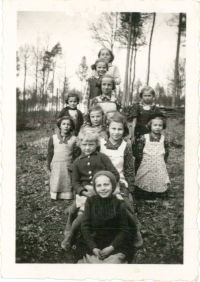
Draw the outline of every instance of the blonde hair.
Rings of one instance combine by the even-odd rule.
[[[77,140],[77,145],[79,146],[82,141],[91,141],[96,142],[97,146],[101,145],[100,144],[100,138],[98,133],[96,129],[94,128],[90,128],[86,127],[88,128],[84,128],[79,132]]]

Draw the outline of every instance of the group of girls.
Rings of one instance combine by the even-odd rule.
[[[68,218],[65,230],[65,237],[61,244],[62,248],[67,249],[74,244],[79,245],[76,241],[77,230],[81,231],[83,243],[79,251],[82,257],[78,263],[128,263],[133,253],[133,247],[140,247],[143,242],[140,231],[141,225],[134,210],[133,199],[142,197],[146,199],[159,197],[160,195],[165,196],[170,183],[165,163],[169,153],[168,144],[161,131],[166,128],[166,119],[157,106],[153,102],[156,92],[150,87],[144,87],[140,93],[141,103],[134,105],[128,118],[129,126],[126,119],[120,111],[121,106],[120,102],[116,97],[116,87],[121,81],[118,68],[111,64],[115,57],[109,49],[103,49],[99,51],[98,58],[92,68],[93,72],[88,80],[87,91],[84,96],[84,114],[76,108],[80,100],[76,93],[69,93],[66,101],[68,106],[62,110],[57,121],[58,132],[50,138],[48,148],[48,167],[51,172],[50,181],[50,194],[52,199],[75,199],[74,203],[67,209]]]

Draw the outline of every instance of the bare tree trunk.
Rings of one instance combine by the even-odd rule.
[[[122,106],[124,107],[127,103],[128,86],[129,79],[128,76],[129,65],[130,49],[131,37],[132,21],[132,13],[130,13],[129,20],[128,38],[127,52],[126,63],[125,77],[124,82],[124,91],[122,99]]]
[[[54,87],[54,77],[55,77],[54,73],[54,69],[53,70],[52,86],[52,103],[51,107],[52,115],[53,117],[53,101]]]
[[[113,51],[115,41],[116,33],[118,22],[118,13],[116,13],[118,12],[114,13],[113,18],[113,28],[111,32],[112,32],[111,35],[111,51]]]
[[[133,59],[134,47],[134,42],[131,47],[131,56],[130,60],[129,75],[129,79],[130,77],[129,82],[128,96],[127,101],[128,99],[128,104],[131,103],[131,84],[132,70]]]
[[[182,12],[181,14],[180,12],[179,17],[178,33],[177,44],[176,56],[175,63],[174,77],[173,90],[172,103],[172,107],[175,107],[175,100],[177,87],[178,73],[179,56],[180,48],[180,44],[181,30],[182,16]]]
[[[26,104],[25,100],[26,98],[26,87],[25,89],[26,85],[26,81],[27,67],[26,62],[24,65],[24,78],[23,93],[23,117],[25,117],[25,108]]]
[[[146,84],[149,85],[150,70],[150,66],[151,50],[152,40],[153,34],[155,23],[156,13],[153,13],[153,20],[151,32],[150,37],[149,45],[148,60],[148,64],[147,77]]]
[[[133,76],[131,86],[131,94],[132,92],[131,99],[131,105],[132,103],[133,93],[134,89],[135,77],[136,67],[136,63],[137,49],[135,49],[134,59],[134,63]]]
[[[58,89],[57,87],[57,91],[56,102],[56,116],[57,118],[58,106]]]
[[[42,104],[41,108],[42,110],[42,124],[44,124],[44,99],[45,85],[45,70],[43,70],[43,80],[42,95],[42,102],[41,100]]]
[[[37,95],[38,81],[38,60],[36,63],[36,71],[35,75],[36,79],[35,94],[34,101],[34,122],[35,124],[37,113],[37,109],[36,111],[37,107]]]

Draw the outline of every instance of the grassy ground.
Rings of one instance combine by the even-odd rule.
[[[64,210],[71,202],[62,200],[52,202],[49,196],[48,178],[49,178],[46,168],[46,154],[48,138],[54,133],[54,128],[49,127],[35,131],[28,131],[18,132],[17,137],[17,182],[16,205],[17,212],[16,223],[16,262],[21,263],[74,263],[74,251],[66,252],[61,249],[60,244],[63,239],[63,231],[65,226],[66,218]],[[169,191],[169,197],[164,201],[160,199],[156,201],[141,201],[137,203],[138,209],[138,216],[142,224],[142,234],[144,241],[143,246],[135,250],[133,263],[142,264],[178,264],[183,263],[183,237],[184,185],[184,119],[172,119],[168,121],[168,128],[166,133],[171,145],[170,154],[167,165],[172,186]]]

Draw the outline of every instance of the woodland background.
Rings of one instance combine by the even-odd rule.
[[[82,100],[90,65],[96,60],[99,49],[106,47],[112,50],[116,56],[114,63],[120,68],[122,82],[120,86],[119,97],[122,101],[123,111],[127,116],[133,103],[139,102],[138,95],[141,88],[145,85],[149,85],[156,89],[156,102],[168,117],[166,135],[170,144],[170,152],[167,165],[171,182],[168,200],[142,201],[136,203],[138,216],[142,224],[142,235],[145,242],[141,248],[133,249],[134,255],[133,263],[144,264],[183,264],[183,230],[184,208],[184,171],[185,101],[185,77],[186,15],[182,13],[178,14],[134,13],[102,13],[95,17],[95,21],[82,18],[80,24],[87,28],[87,42],[82,42],[83,53],[77,52],[79,46],[75,44],[71,46],[76,54],[73,58],[74,65],[70,63],[70,49],[65,48],[75,38],[60,36],[59,40],[50,34],[46,33],[45,25],[52,28],[51,23],[57,28],[57,22],[52,22],[55,12],[48,15],[50,21],[45,24],[45,14],[23,12],[19,15],[18,34],[27,27],[24,37],[19,36],[16,60],[17,78],[16,96],[17,104],[17,155],[16,174],[17,178],[16,187],[16,263],[75,263],[75,251],[65,252],[60,247],[66,222],[65,209],[71,202],[63,200],[52,202],[49,195],[49,174],[46,168],[47,143],[50,136],[54,135],[56,117],[65,105],[65,98],[69,91],[76,91]],[[39,37],[35,37],[34,32],[30,33],[29,28],[37,25],[42,32]],[[94,61],[86,54],[89,46],[94,46],[95,52]],[[154,50],[162,40],[166,48],[155,54]],[[72,33],[75,29],[72,17],[66,27],[66,33],[71,27]],[[62,22],[67,15],[58,13],[57,20]],[[162,67],[161,57],[167,57],[167,65]],[[172,31],[173,35],[160,31],[161,27],[168,32]],[[155,68],[156,64],[161,64],[159,70]],[[58,28],[55,34],[60,33]]]
[[[66,54],[67,50],[62,48],[62,43],[58,42],[53,43],[50,39],[51,33],[46,33],[41,37],[37,37],[34,44],[27,43],[21,44],[19,39],[16,64],[17,70],[18,86],[16,90],[17,108],[17,117],[18,125],[21,126],[31,120],[32,123],[44,123],[47,119],[51,118],[55,121],[57,115],[65,105],[65,99],[70,90],[78,93],[81,102],[85,91],[86,81],[90,71],[90,68],[87,62],[88,60],[84,54],[80,55],[80,63],[75,66],[76,70],[74,74],[77,77],[76,84],[72,85],[70,83],[71,76],[67,75],[67,69],[71,67],[66,60]],[[110,49],[114,52],[119,52],[123,53],[126,59],[124,69],[120,70],[122,78],[122,82],[120,86],[119,97],[122,101],[123,108],[139,102],[138,93],[144,85],[148,85],[155,71],[152,67],[152,53],[155,46],[154,42],[156,34],[156,25],[157,13],[102,13],[97,19],[95,23],[88,22],[87,27],[92,40],[101,48],[106,47]],[[176,41],[174,52],[173,59],[168,65],[169,69],[165,75],[166,81],[165,85],[161,85],[159,81],[159,74],[161,77],[162,69],[158,71],[158,82],[154,85],[150,84],[156,90],[156,104],[169,108],[184,108],[185,100],[185,68],[186,22],[186,14],[181,13],[168,15],[167,19],[163,18],[162,23],[159,19],[159,25],[165,25],[171,27],[176,34],[171,40]],[[143,54],[147,59],[145,62],[137,61],[137,56]],[[146,65],[141,76],[137,70],[142,63]],[[167,34],[163,34],[159,39],[163,40],[167,38]],[[169,37],[168,43],[170,48],[171,42]],[[114,61],[114,64],[119,65],[120,62]],[[162,55],[167,57],[167,52]],[[83,107],[80,102],[79,108]],[[161,54],[163,50],[159,50]]]

